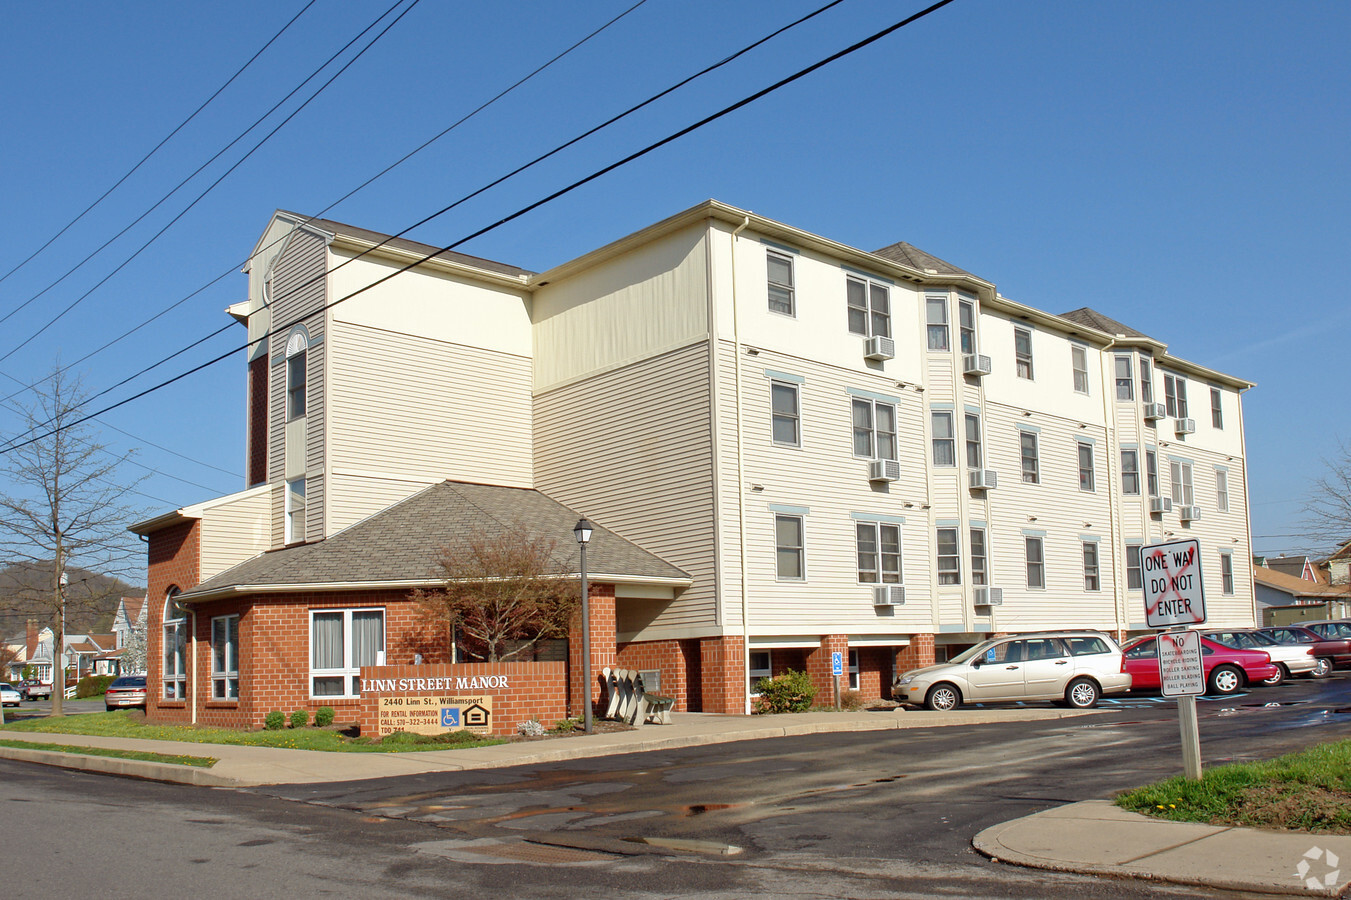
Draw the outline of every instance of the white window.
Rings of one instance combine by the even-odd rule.
[[[1187,382],[1183,377],[1165,373],[1164,378],[1166,410],[1168,416],[1176,418],[1188,418],[1187,393]]]
[[[188,627],[188,614],[185,608],[178,603],[177,598],[180,592],[178,588],[172,586],[166,593],[163,615],[163,669],[162,674],[163,690],[162,697],[166,700],[183,700],[187,699],[186,682],[186,662]]]
[[[1217,499],[1217,510],[1221,512],[1229,512],[1229,494],[1227,476],[1227,471],[1223,469],[1216,469],[1215,472]]]
[[[310,666],[311,696],[317,698],[360,697],[360,667],[385,665],[385,646],[384,609],[315,610],[310,613]]]
[[[285,347],[287,382],[287,421],[306,415],[307,360],[308,339],[304,328],[296,328],[289,336]]]
[[[958,533],[958,528],[945,527],[937,529],[937,559],[938,581],[939,585],[956,585],[961,583],[960,572],[960,553]]]
[[[1148,496],[1156,498],[1160,496],[1159,476],[1158,472],[1157,455],[1156,451],[1148,448],[1145,452],[1147,488]]]
[[[956,465],[953,413],[948,411],[931,411],[932,433],[933,465],[937,467],[951,467]]]
[[[894,406],[884,402],[853,398],[852,405],[853,455],[863,457],[897,460],[896,412]]]
[[[776,562],[776,575],[779,580],[794,580],[799,581],[804,579],[804,550],[803,521],[800,516],[784,515],[775,515]]]
[[[753,696],[759,695],[756,689],[759,682],[764,679],[773,678],[771,654],[769,650],[764,651],[751,651],[748,655],[748,691]]]
[[[1083,541],[1082,546],[1084,585],[1086,591],[1097,591],[1101,589],[1099,564],[1098,543],[1093,541]]]
[[[1174,459],[1170,461],[1170,467],[1172,498],[1174,505],[1189,506],[1193,504],[1193,467],[1191,462]]]
[[[1222,396],[1220,389],[1212,387],[1210,392],[1211,398],[1211,402],[1212,424],[1215,429],[1223,429]]]
[[[1076,344],[1071,346],[1073,390],[1078,393],[1086,394],[1090,392],[1087,364],[1087,352],[1085,347]]]
[[[1140,491],[1140,480],[1138,451],[1134,449],[1122,449],[1121,454],[1122,486],[1122,493],[1126,495],[1138,495]]]
[[[800,431],[800,405],[799,388],[797,384],[778,381],[772,381],[771,385],[772,439],[776,445],[797,447],[801,446]]]
[[[304,477],[286,482],[285,491],[284,542],[288,544],[304,542],[306,531],[306,482]]]
[[[1028,588],[1045,589],[1045,566],[1043,537],[1025,536],[1026,569],[1027,583]]]
[[[926,295],[925,301],[926,305],[927,345],[929,350],[938,351],[950,350],[949,340],[948,299],[946,295]]]
[[[885,284],[854,276],[847,276],[848,330],[852,333],[866,336],[891,337],[890,318],[889,289]]]
[[[212,657],[212,700],[237,700],[239,696],[239,615],[232,615],[213,618],[211,635]]]
[[[1014,334],[1016,373],[1019,378],[1033,379],[1032,333],[1029,329],[1015,327]]]
[[[900,526],[895,524],[857,522],[856,527],[858,569],[859,582],[869,584],[886,583],[903,584]]]
[[[1039,483],[1039,456],[1038,437],[1036,432],[1020,431],[1020,452],[1022,481],[1026,483]]]
[[[1142,590],[1143,585],[1141,555],[1141,545],[1137,543],[1127,543],[1126,548],[1126,573],[1127,589],[1133,591]]]
[[[976,321],[975,301],[959,296],[959,315],[960,349],[963,354],[973,354],[977,353],[976,329],[975,325]]]
[[[795,315],[793,258],[790,256],[770,250],[767,255],[768,307],[770,311],[791,316]]]
[[[1152,374],[1152,363],[1150,359],[1142,356],[1140,359],[1140,383],[1141,401],[1146,404],[1153,403]]]
[[[860,690],[859,677],[859,651],[855,649],[848,650],[848,684],[850,690]]]
[[[1094,455],[1092,443],[1081,441],[1077,443],[1079,486],[1081,491],[1095,491]]]
[[[1116,400],[1121,401],[1130,401],[1134,399],[1131,357],[1127,355],[1116,355],[1114,359],[1114,372],[1116,392]]]
[[[980,417],[975,414],[967,413],[964,418],[965,427],[966,454],[968,468],[979,469],[983,467],[983,450]]]
[[[1231,595],[1235,593],[1235,589],[1232,552],[1220,551],[1220,557],[1221,579],[1222,593],[1226,595]]]
[[[971,584],[980,586],[988,584],[988,555],[986,547],[986,534],[984,529],[973,527],[970,532]]]

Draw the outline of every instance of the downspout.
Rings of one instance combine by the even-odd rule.
[[[197,644],[197,625],[196,610],[194,609],[190,612],[192,624],[191,652],[192,656],[191,675],[189,695],[189,702],[191,706],[191,712],[190,721],[193,726],[197,724],[198,649]]]
[[[1106,429],[1109,511],[1109,544],[1113,557],[1113,610],[1116,632],[1113,637],[1119,640],[1123,638],[1122,617],[1126,601],[1124,544],[1120,540],[1122,529],[1121,519],[1124,502],[1119,497],[1120,436],[1115,417],[1115,380],[1114,357],[1109,355],[1115,345],[1114,337],[1100,350],[1100,382]],[[1137,479],[1143,459],[1143,435],[1137,444]],[[1132,396],[1138,392],[1134,390],[1134,364],[1132,370]],[[1101,571],[1101,548],[1099,548],[1099,567]],[[1136,399],[1136,414],[1141,413]]]
[[[734,352],[734,394],[736,414],[736,451],[738,484],[739,550],[741,622],[744,648],[742,685],[745,690],[744,714],[750,714],[749,677],[749,598],[747,568],[747,534],[746,515],[747,511],[743,416],[742,351],[739,336],[739,314],[737,300],[736,253],[736,241],[741,232],[749,226],[750,220],[747,215],[731,235],[731,297]],[[716,328],[716,319],[712,324]]]

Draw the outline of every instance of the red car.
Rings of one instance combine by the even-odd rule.
[[[1314,672],[1314,677],[1323,677],[1331,672],[1333,667],[1351,667],[1351,639],[1325,636],[1300,625],[1285,625],[1259,629],[1259,633],[1265,634],[1282,643],[1310,644],[1314,654],[1318,659],[1321,666]]]
[[[1251,684],[1258,684],[1276,675],[1280,670],[1273,664],[1270,655],[1263,651],[1231,648],[1201,636],[1200,640],[1203,664],[1209,694],[1232,694]],[[1159,690],[1160,684],[1157,639],[1152,635],[1135,639],[1123,646],[1123,667],[1132,677],[1132,690],[1148,689]]]

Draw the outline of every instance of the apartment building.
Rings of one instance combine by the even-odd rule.
[[[746,712],[755,680],[794,667],[827,687],[832,652],[845,654],[850,687],[882,697],[897,670],[934,660],[990,634],[1075,626],[1122,634],[1145,629],[1139,547],[1175,537],[1200,541],[1210,623],[1229,627],[1254,623],[1241,396],[1252,384],[1169,355],[1167,343],[1085,307],[1058,316],[1000,295],[994,284],[902,242],[867,252],[711,200],[548,271],[532,272],[336,223],[277,212],[248,265],[249,298],[230,309],[256,342],[248,363],[247,487],[240,493],[177,510],[135,527],[150,540],[151,675],[166,716],[206,701],[186,672],[236,671],[236,696],[214,702],[247,706],[248,666],[299,670],[279,702],[322,703],[314,651],[336,608],[379,610],[380,647],[414,647],[400,631],[408,590],[430,582],[434,543],[464,539],[451,522],[410,549],[389,512],[405,502],[470,496],[491,485],[504,510],[547,501],[555,528],[574,512],[596,521],[614,541],[601,589],[614,601],[592,611],[592,656],[644,671],[687,710]],[[320,558],[357,545],[378,555],[383,542],[399,547],[408,570],[371,577]],[[347,637],[346,672],[388,661],[384,652],[361,659]],[[263,628],[286,630],[291,650],[268,650]]]

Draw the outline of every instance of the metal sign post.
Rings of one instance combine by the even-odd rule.
[[[840,679],[843,673],[843,654],[838,651],[834,651],[831,656],[834,696],[834,705],[837,711],[841,708],[841,698]]]
[[[1185,777],[1198,780],[1202,773],[1197,712],[1195,697],[1205,692],[1206,686],[1199,632],[1187,630],[1189,626],[1203,624],[1206,620],[1199,545],[1195,539],[1144,546],[1140,549],[1147,623],[1150,627],[1166,629],[1156,635],[1161,694],[1178,699],[1180,734]]]

